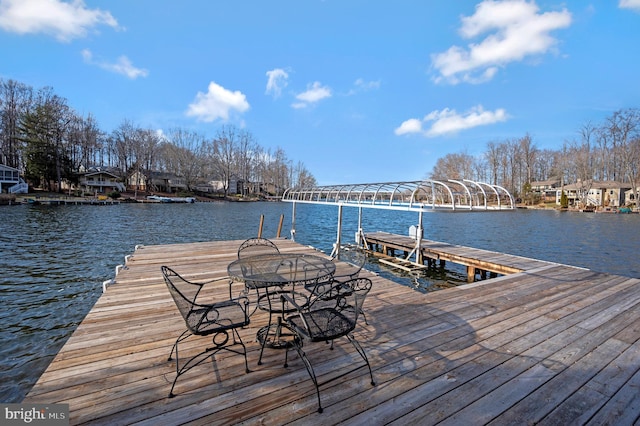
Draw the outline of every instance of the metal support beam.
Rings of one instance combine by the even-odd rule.
[[[296,202],[292,202],[292,214],[291,225],[291,229],[290,233],[292,242],[293,241],[295,241],[295,237],[296,229],[295,231],[296,219]]]
[[[336,241],[334,244],[333,251],[332,249],[331,257],[337,257],[339,254],[341,243],[342,223],[343,205],[339,203],[338,208],[338,215],[337,234]]]

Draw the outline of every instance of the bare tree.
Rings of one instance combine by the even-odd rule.
[[[452,153],[438,159],[434,168],[430,175],[430,178],[436,180],[459,179],[469,179],[473,177],[475,160],[472,156],[466,153]]]
[[[236,128],[232,126],[223,126],[218,132],[214,142],[214,167],[215,173],[222,179],[225,196],[229,195],[229,186],[232,179],[233,175],[237,173],[235,169],[235,161],[238,143],[238,133]]]
[[[186,130],[181,128],[171,130],[168,136],[168,141],[173,145],[173,149],[165,152],[171,152],[172,158],[165,159],[172,165],[166,170],[184,179],[188,189],[191,190],[203,175],[206,147],[206,142],[204,136],[196,132]]]
[[[299,189],[299,188],[312,187],[317,185],[316,180],[301,162],[298,162],[294,169],[293,178],[291,182],[290,181],[290,186]]]
[[[536,181],[542,181],[549,180],[553,178],[559,178],[559,176],[555,170],[555,160],[557,156],[557,151],[547,149],[543,149],[538,151],[536,157],[534,165],[534,174],[533,179]]]
[[[520,139],[520,152],[521,152],[525,168],[525,172],[524,181],[525,182],[530,184],[534,179],[533,174],[534,170],[534,166],[538,152],[537,148],[533,142],[532,138],[528,133]]]
[[[245,130],[237,131],[237,142],[236,147],[237,151],[235,157],[235,168],[243,184],[242,189],[242,194],[246,196],[249,190],[248,184],[253,181],[253,172],[255,168],[255,155],[257,151],[257,145],[251,133]],[[252,188],[255,192],[259,188]]]
[[[123,175],[128,175],[135,161],[135,145],[137,141],[137,129],[130,120],[125,119],[110,135],[111,147],[114,151],[115,157],[117,162],[116,165]]]
[[[103,148],[105,137],[104,132],[100,129],[96,120],[92,114],[90,114],[82,120],[82,130],[83,158],[82,162],[86,167],[90,164],[96,164],[102,161],[100,152]]]
[[[640,183],[640,110],[636,109],[627,109],[614,113],[616,125],[617,139],[619,143],[620,163],[622,173],[632,188],[636,205],[638,205],[638,187]]]
[[[150,176],[158,150],[160,139],[159,134],[155,131],[148,129],[141,129],[136,129],[132,151],[134,158],[133,168],[128,175],[129,178],[133,177],[134,195],[137,199],[138,190],[143,182],[147,192],[151,182]]]
[[[0,164],[5,164],[11,167],[18,168],[24,167],[24,162],[22,159],[23,144],[19,136],[19,123],[23,115],[32,108],[33,98],[33,91],[31,87],[18,82],[14,80],[4,80],[0,79]]]
[[[635,110],[628,109],[616,111],[609,117],[605,119],[605,122],[601,128],[602,136],[606,141],[607,146],[608,162],[607,167],[609,171],[607,179],[616,181],[624,176],[623,166],[625,161],[624,155],[621,151],[637,125],[637,119],[634,118]]]
[[[497,142],[489,142],[487,145],[487,150],[485,154],[486,161],[489,168],[489,174],[491,183],[495,185],[498,183],[498,173],[500,166],[501,148]]]
[[[637,134],[631,138],[627,144],[625,150],[627,157],[625,168],[632,189],[633,197],[636,207],[640,207],[639,191],[638,190],[640,186],[640,135]]]
[[[86,169],[91,165],[98,164],[99,155],[102,147],[103,137],[103,133],[98,127],[94,118],[90,115],[86,118],[74,115],[70,124],[68,137],[70,145],[71,158],[74,170],[80,170],[81,166]]]
[[[273,160],[270,164],[269,168],[273,173],[272,175],[275,189],[277,194],[281,194],[287,187],[291,186],[289,171],[291,169],[290,162],[282,148],[278,147],[274,154]]]

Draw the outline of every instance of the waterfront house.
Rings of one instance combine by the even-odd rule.
[[[634,194],[634,190],[631,188],[624,192],[624,204],[625,206],[636,205],[636,195],[637,193],[640,197],[640,187],[639,187],[637,188],[635,194]]]
[[[188,190],[186,179],[177,175],[172,173],[162,172],[151,172],[150,177],[152,190],[156,190],[161,192],[174,193]]]
[[[227,186],[226,180],[214,179],[213,178],[205,182],[200,182],[195,186],[195,190],[206,193],[210,193],[223,194],[225,191],[225,186]],[[232,176],[228,181],[227,194],[240,194],[240,186],[238,178],[236,176]]]
[[[570,205],[578,206],[607,207],[619,207],[625,205],[625,191],[632,188],[629,184],[625,184],[614,181],[598,181],[588,180],[580,181],[573,184],[565,185],[562,189],[557,191],[556,198],[557,204],[560,204],[560,198],[563,190],[565,193]]]
[[[28,193],[28,185],[20,178],[18,169],[4,165],[0,165],[0,193],[8,192],[19,193]]]
[[[556,197],[556,194],[560,185],[560,179],[551,179],[549,180],[541,181],[537,181],[531,182],[531,190],[534,194],[539,196],[541,202],[554,201]]]
[[[110,172],[101,169],[97,169],[81,175],[79,183],[79,189],[85,193],[100,194],[108,194],[115,191],[123,191],[126,189],[124,185],[120,180],[118,176]]]
[[[128,189],[132,191],[138,191],[147,192],[147,177],[144,173],[139,171],[135,171],[127,178],[126,183]]]
[[[135,190],[144,192],[149,191],[172,193],[188,189],[184,179],[177,176],[171,173],[154,171],[150,172],[138,171],[134,171],[127,179],[127,186],[129,190]]]

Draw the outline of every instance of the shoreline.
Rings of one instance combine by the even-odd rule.
[[[200,195],[192,195],[185,197],[177,197],[176,194],[155,192],[135,194],[134,192],[123,192],[119,198],[113,199],[105,195],[101,195],[89,197],[69,195],[44,191],[25,194],[0,194],[0,206],[6,206],[32,204],[59,205],[115,205],[123,203],[162,203],[152,200],[148,200],[147,196],[155,196],[163,198],[193,198],[197,202],[249,202],[274,201],[258,197],[249,197],[227,196],[208,197]],[[561,211],[583,213],[614,214],[640,214],[640,209],[624,207],[576,208],[563,208],[547,205],[530,205],[518,204],[515,209],[528,210],[538,210]]]
[[[197,202],[246,202],[269,201],[258,197],[237,197],[229,196],[209,197],[198,195],[191,195],[182,197],[175,194],[158,192],[146,193],[123,192],[119,198],[111,198],[105,195],[91,196],[78,196],[42,191],[25,194],[0,194],[0,206],[7,205],[5,206],[32,204],[33,205],[64,205],[68,204],[75,205],[88,205],[105,204],[112,205],[124,203],[156,203],[163,204],[158,201],[148,199],[149,196],[155,196],[159,198],[176,199],[180,198],[189,199],[193,199]]]

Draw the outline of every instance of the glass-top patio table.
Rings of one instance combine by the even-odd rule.
[[[316,284],[330,281],[335,271],[335,265],[329,258],[317,255],[294,253],[281,253],[277,254],[264,254],[237,259],[229,264],[227,271],[229,276],[233,279],[244,282],[248,290],[255,290],[258,296],[257,307],[269,313],[269,321],[267,326],[261,328],[257,333],[258,340],[261,344],[261,351],[258,364],[261,364],[262,354],[265,346],[276,348],[289,348],[297,336],[282,320],[282,314],[294,312],[296,308],[285,301],[281,295],[285,293],[300,306],[304,306],[308,301],[310,293],[306,288],[313,288]],[[274,314],[278,315],[276,323],[271,322]],[[285,357],[285,367],[287,362]]]

